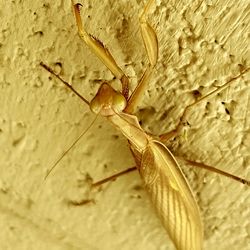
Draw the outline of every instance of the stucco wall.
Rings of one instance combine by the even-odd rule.
[[[113,76],[88,49],[78,37],[70,1],[0,0],[0,175],[0,249],[77,249],[128,250],[133,249],[160,250],[171,249],[172,245],[158,219],[143,187],[138,173],[132,173],[104,186],[100,192],[89,193],[86,187],[86,174],[98,180],[131,166],[134,162],[125,139],[101,116],[77,146],[60,162],[54,172],[44,181],[47,171],[61,154],[94,119],[87,106],[38,65],[41,60],[56,70],[89,100],[95,94],[102,79],[110,80]],[[184,107],[196,100],[193,91],[197,90],[204,95],[233,76],[249,65],[249,1],[244,0],[192,1],[157,1],[152,11],[150,21],[156,29],[160,47],[159,61],[147,92],[137,114],[146,130],[159,135],[174,128]],[[174,154],[206,163],[232,173],[250,179],[250,101],[249,74],[244,76],[221,94],[202,104],[195,107],[188,117],[189,127],[169,145]],[[204,249],[235,249],[248,250],[250,243],[250,189],[240,184],[204,170],[188,168],[181,164],[193,189],[200,207],[204,223]],[[82,15],[87,30],[104,42],[131,80],[133,88],[145,68],[147,60],[139,30],[138,14],[144,5],[142,1],[89,1],[83,1]],[[80,206],[71,206],[68,200],[92,199],[96,202]]]

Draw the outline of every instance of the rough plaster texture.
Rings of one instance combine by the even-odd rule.
[[[134,249],[159,250],[174,249],[154,212],[137,172],[132,173],[104,186],[100,192],[87,192],[86,176],[87,172],[94,180],[98,180],[134,164],[125,139],[113,127],[100,117],[78,145],[62,160],[45,183],[43,179],[47,171],[60,155],[90,123],[94,117],[85,105],[39,66],[39,62],[43,61],[55,68],[58,72],[87,98],[92,98],[102,79],[111,80],[112,75],[87,48],[78,37],[70,1],[0,0],[0,146],[0,249],[58,249],[107,250],[114,249],[127,250]],[[249,66],[249,0],[169,1],[158,0],[150,18],[159,38],[160,54],[155,74],[137,114],[146,130],[158,134],[168,131],[176,125],[184,107],[195,100],[194,89],[203,95],[237,74],[245,67]],[[249,75],[245,75],[226,91],[193,109],[188,118],[190,124],[180,136],[168,145],[174,154],[209,164],[224,170],[250,179],[250,102]],[[204,249],[219,249],[246,250],[250,248],[250,189],[240,184],[204,170],[188,168],[181,164],[197,197],[204,223]],[[133,88],[145,67],[147,59],[139,31],[138,14],[143,5],[142,1],[88,1],[83,2],[82,14],[87,29],[106,44],[119,64],[130,77]],[[69,200],[77,201],[94,198],[96,203],[89,203],[83,206],[71,206]]]

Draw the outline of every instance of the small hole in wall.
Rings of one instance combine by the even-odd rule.
[[[132,194],[134,195],[130,195],[130,199],[131,198],[141,199],[142,198],[141,195],[137,194]]]
[[[226,107],[225,110],[228,115],[230,115],[230,113],[228,109]]]
[[[116,140],[119,139],[119,135],[112,135],[112,138]]]
[[[134,185],[132,189],[138,191],[140,191],[144,189],[141,185],[135,185],[135,187]]]
[[[192,93],[194,97],[195,99],[196,97],[196,99],[201,97],[201,95],[200,91],[196,90],[193,90]]]
[[[37,31],[33,33],[35,34],[33,35],[37,35],[42,36],[45,34],[41,31]]]
[[[62,63],[60,62],[56,62],[55,64],[56,66],[60,67],[61,70],[62,68]]]
[[[49,9],[50,7],[49,3],[44,3],[43,6],[44,8]]]

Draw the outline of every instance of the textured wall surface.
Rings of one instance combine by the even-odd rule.
[[[67,90],[62,84],[39,66],[40,61],[46,62],[88,99],[92,98],[103,79],[111,80],[113,76],[88,49],[78,36],[70,1],[13,0],[9,1],[0,0],[0,193],[0,249],[28,249],[107,250],[114,249],[127,250],[134,249],[159,250],[174,249],[155,213],[137,172],[129,174],[103,186],[101,190],[89,192],[87,188],[88,176],[96,181],[134,165],[126,139],[100,116],[94,125],[83,138],[67,155],[44,182],[44,177],[51,166],[95,117],[84,103]],[[149,19],[157,31],[160,48],[159,60],[153,78],[137,113],[144,129],[155,134],[161,134],[174,128],[184,108],[198,97],[200,93],[204,95],[250,66],[249,58],[249,33],[250,27],[249,0],[208,0],[204,1],[182,0],[157,0]],[[249,74],[246,74],[220,94],[193,108],[188,116],[189,124],[175,140],[169,143],[169,147],[175,155],[205,163],[246,178],[250,179],[250,91]],[[250,245],[250,189],[233,181],[204,170],[187,167],[180,163],[196,195],[204,223],[204,249],[217,249],[248,250]],[[148,62],[140,34],[138,16],[143,7],[143,1],[135,0],[107,1],[83,1],[82,15],[86,29],[104,43],[130,78],[134,88]],[[96,200],[81,206],[74,206],[71,201],[89,200]]]

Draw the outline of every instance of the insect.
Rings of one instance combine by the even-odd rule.
[[[217,89],[189,106],[185,109],[179,123],[175,129],[161,136],[160,139],[146,133],[141,127],[137,117],[133,115],[134,111],[141,99],[151,77],[158,58],[158,42],[156,34],[154,30],[147,21],[147,15],[151,7],[154,3],[154,0],[148,0],[140,17],[140,22],[141,32],[149,62],[145,71],[134,91],[129,96],[129,79],[116,63],[108,49],[97,39],[87,33],[84,29],[80,15],[80,4],[76,4],[72,3],[74,10],[79,34],[82,39],[107,67],[121,83],[122,87],[121,93],[113,89],[108,82],[103,82],[94,98],[90,102],[83,97],[58,75],[53,72],[54,71],[42,62],[41,65],[58,78],[70,89],[87,104],[94,113],[103,116],[117,128],[128,140],[132,154],[135,160],[136,166],[143,180],[145,187],[162,222],[177,249],[184,250],[198,250],[202,249],[203,239],[203,226],[198,206],[191,189],[180,168],[175,158],[163,143],[164,142],[176,136],[182,128],[188,111],[191,107],[207,98],[216,94],[226,88],[236,79],[240,77],[250,69],[246,70]],[[249,185],[248,181],[228,174],[230,177]],[[196,166],[208,168],[210,168],[202,164]],[[108,179],[94,184],[99,185]],[[136,168],[132,168],[126,172],[131,171]]]

